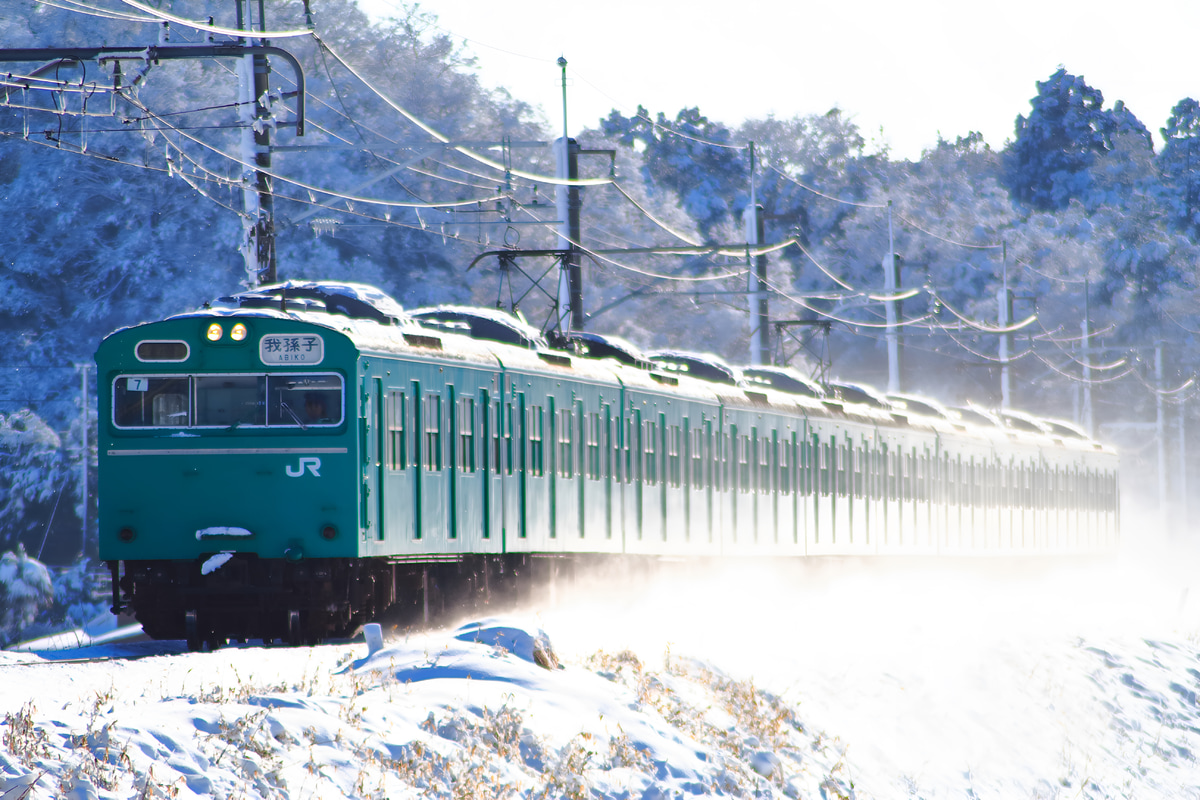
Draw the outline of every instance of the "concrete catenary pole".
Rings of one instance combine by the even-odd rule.
[[[244,237],[242,247],[249,285],[254,286],[275,282],[277,278],[273,193],[269,172],[271,167],[269,88],[269,62],[264,54],[246,55],[239,63],[239,116],[242,123],[241,150],[243,166]],[[264,0],[238,0],[238,29],[253,33],[253,12],[257,3],[259,31],[266,31]],[[264,46],[269,43],[264,39],[259,43]]]
[[[895,250],[892,220],[892,203],[890,199],[887,204],[888,214],[888,252],[882,260],[882,268],[884,273],[885,293],[890,299],[885,301],[886,326],[886,339],[888,359],[888,393],[897,393],[902,391],[902,353],[899,335],[900,301],[894,297],[899,293],[900,281],[900,268]]]
[[[1157,341],[1155,345],[1154,367],[1155,371],[1156,403],[1156,429],[1158,489],[1159,514],[1161,526],[1159,530],[1166,530],[1168,497],[1167,490],[1166,434],[1163,359],[1164,341]]]
[[[757,203],[755,186],[756,154],[754,143],[749,145],[750,167],[750,181],[749,204],[744,214],[745,238],[747,245],[747,291],[749,311],[750,345],[750,364],[757,366],[767,364],[770,350],[769,333],[769,315],[768,294],[765,288],[767,279],[767,259],[765,254],[751,255],[751,251],[756,250],[764,239],[764,223],[762,209]]]

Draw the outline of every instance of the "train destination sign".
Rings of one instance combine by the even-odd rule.
[[[264,336],[260,341],[260,359],[264,365],[290,365],[294,364],[317,365],[323,361],[323,339],[319,334],[275,334]]]

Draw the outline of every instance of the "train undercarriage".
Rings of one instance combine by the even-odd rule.
[[[303,645],[352,636],[363,623],[381,620],[394,627],[427,625],[458,612],[511,606],[540,574],[556,574],[563,559],[548,560],[527,554],[483,555],[417,560],[381,559],[308,559],[296,562],[241,553],[222,560],[217,568],[205,571],[213,556],[192,561],[170,560],[107,562],[113,578],[113,612],[133,615],[152,639],[185,640],[190,650],[215,649],[231,641],[261,640],[269,644]]]

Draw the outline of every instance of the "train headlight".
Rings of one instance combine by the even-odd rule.
[[[207,329],[206,336],[209,341],[215,342],[221,339],[224,332],[222,326],[218,323],[212,323]]]
[[[337,537],[337,531],[336,527],[330,524],[322,527],[320,534],[323,539],[331,541]]]
[[[125,527],[118,531],[117,536],[120,541],[126,543],[132,542],[136,538],[136,534],[135,530],[129,527]]]
[[[243,341],[248,335],[246,324],[238,322],[232,327],[230,333],[230,338],[234,341]]]

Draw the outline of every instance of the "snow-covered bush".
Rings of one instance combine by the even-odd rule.
[[[19,545],[15,551],[6,552],[0,555],[0,646],[15,641],[25,628],[34,622],[39,610],[50,605],[54,595],[54,588],[48,571],[45,566],[25,553],[23,546]]]
[[[12,549],[23,535],[44,529],[49,524],[56,494],[68,488],[69,466],[64,459],[60,437],[37,415],[26,408],[9,414],[0,414],[0,527],[0,548]]]

